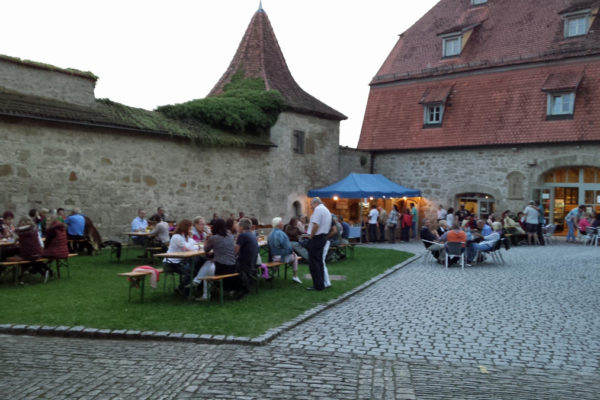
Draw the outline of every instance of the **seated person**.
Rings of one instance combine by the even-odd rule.
[[[236,256],[236,263],[237,271],[240,275],[241,286],[237,295],[237,299],[244,297],[249,291],[252,280],[255,275],[257,266],[257,260],[259,248],[256,236],[252,229],[253,225],[251,220],[247,218],[241,218],[238,223],[238,228],[239,232],[234,249]],[[278,231],[287,239],[281,230]]]
[[[206,224],[205,219],[201,216],[196,216],[192,221],[193,224],[192,229],[192,235],[193,239],[197,242],[204,242],[210,233],[210,230]]]
[[[69,254],[66,226],[58,220],[57,215],[50,215],[47,220],[46,239],[42,257],[52,259],[61,259],[68,258]]]
[[[292,217],[289,222],[284,228],[285,232],[289,239],[293,250],[297,254],[305,260],[308,260],[308,252],[307,248],[301,245],[301,237],[304,233],[299,227],[299,221],[297,217]]]
[[[69,241],[75,241],[70,249],[71,252],[80,252],[83,247],[79,241],[84,240],[85,228],[85,219],[81,212],[80,208],[75,208],[70,216],[65,219],[65,223],[67,226],[67,236]]]
[[[142,209],[138,209],[138,216],[134,218],[131,224],[131,232],[146,232],[148,226],[148,222],[145,218],[146,212]],[[147,238],[142,236],[132,236],[132,240],[135,244],[145,246],[147,243]]]
[[[185,219],[178,224],[174,234],[170,241],[169,247],[167,253],[173,253],[197,250],[198,248],[191,236],[192,221]],[[194,264],[194,259],[169,258],[165,258],[164,262],[165,270],[172,270],[180,275],[180,283],[176,291],[179,295],[186,295],[186,286],[189,284]]]
[[[449,243],[449,242],[456,243],[462,243],[463,253],[466,246],[467,238],[467,234],[460,228],[460,224],[457,218],[455,218],[453,223],[451,229],[445,232],[439,239],[440,242]],[[457,261],[458,257],[454,257],[450,260],[450,264],[451,264]]]
[[[155,220],[166,221],[167,221],[166,213],[164,208],[159,206],[157,209],[157,213],[152,216],[151,218]]]
[[[23,217],[19,222],[18,227],[14,230],[18,237],[19,247],[18,255],[7,258],[8,261],[23,261],[21,260],[34,261],[39,260],[43,254],[43,243],[40,237],[36,226],[32,219],[28,217]],[[52,276],[52,270],[42,262],[37,262],[32,264],[28,267],[30,273],[39,273],[47,280],[49,275]],[[22,268],[20,278],[21,280],[27,268]]]
[[[493,232],[486,236],[482,236],[483,240],[479,243],[471,242],[467,250],[467,263],[469,264],[473,262],[476,255],[478,251],[489,251],[493,249],[497,241],[501,239],[502,225],[500,222],[493,222]],[[477,233],[474,235],[482,235]]]
[[[591,217],[590,213],[585,213],[578,223],[578,227],[581,234],[584,235],[586,234],[586,230],[587,228],[592,226],[591,221],[590,223]]]
[[[600,227],[600,213],[596,213],[594,217],[594,219],[592,223],[592,227],[596,228]]]
[[[2,216],[0,220],[0,239],[14,240],[14,236],[15,228],[13,224],[14,218],[14,214],[10,211],[5,211]]]
[[[223,275],[237,272],[236,264],[234,236],[227,229],[225,220],[221,218],[217,218],[214,222],[212,229],[213,234],[207,238],[204,244],[204,249],[206,253],[213,251],[214,275]],[[240,286],[240,279],[236,278],[228,278],[223,281],[225,290],[239,290]]]
[[[169,227],[168,223],[164,221],[157,219],[149,218],[148,222],[151,229],[150,233],[151,237],[151,246],[160,246],[163,251],[167,251],[170,242]]]
[[[346,222],[344,220],[342,216],[340,215],[338,218],[339,221],[342,226],[342,238],[347,240],[349,239],[350,229],[350,225]]]
[[[438,226],[436,230],[439,237],[441,237],[445,232],[449,230],[449,227],[447,222],[445,219],[441,219],[439,220],[438,221]]]
[[[298,283],[302,283],[297,273],[298,269],[298,262],[296,254],[293,251],[291,243],[287,235],[282,231],[283,227],[283,223],[281,218],[277,217],[272,220],[273,229],[268,238],[269,251],[274,261],[279,261],[284,263],[293,262],[293,274],[292,281]]]
[[[428,219],[423,219],[423,225],[420,231],[420,237],[424,242],[424,247],[431,251],[433,256],[437,259],[438,263],[442,263],[442,259],[445,257],[444,250],[444,245],[438,242],[439,238],[436,231],[432,231],[432,222]]]
[[[492,233],[492,228],[482,219],[478,220],[477,219],[476,227],[477,225],[477,229],[481,234],[481,236],[487,236]]]
[[[503,214],[502,222],[507,233],[523,235],[527,234],[526,233],[522,228],[520,224],[510,217],[510,210],[506,210]]]

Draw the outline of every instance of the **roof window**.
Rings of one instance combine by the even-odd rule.
[[[442,125],[445,108],[447,100],[452,90],[453,84],[441,84],[443,85],[434,86],[427,88],[423,94],[419,102],[419,103],[424,105],[424,121],[423,128],[441,127]]]
[[[568,8],[558,13],[560,14],[564,21],[564,37],[566,38],[579,37],[587,34],[598,13],[598,7],[594,6],[595,2],[586,2]]]
[[[452,57],[460,55],[462,48],[462,34],[457,34],[459,35],[455,35],[443,38],[443,57]]]
[[[487,2],[487,0],[471,0],[471,5],[479,5],[486,4]]]
[[[570,71],[562,73],[550,74],[542,86],[542,91],[547,92],[547,120],[572,118],[574,113],[575,94],[583,78],[583,71]]]

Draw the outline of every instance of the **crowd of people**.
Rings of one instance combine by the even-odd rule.
[[[271,231],[267,238],[261,238],[256,228],[259,222],[254,218],[247,218],[244,213],[240,212],[237,219],[232,215],[226,220],[214,214],[209,225],[201,215],[191,219],[184,219],[171,226],[167,223],[164,211],[161,206],[154,215],[146,220],[146,210],[139,209],[138,214],[131,222],[131,233],[144,232],[148,234],[131,237],[135,242],[147,246],[161,246],[167,254],[185,251],[204,250],[196,256],[188,258],[168,257],[164,260],[164,269],[180,274],[180,281],[175,291],[182,296],[189,297],[191,289],[198,301],[206,301],[209,297],[207,285],[203,285],[203,279],[207,276],[238,273],[239,276],[224,279],[224,288],[237,298],[242,298],[249,293],[250,287],[256,277],[256,271],[263,263],[259,250],[259,239],[265,239],[269,250],[269,261],[278,261],[292,264],[292,281],[299,284],[303,283],[298,274],[298,263],[300,259],[308,261],[313,283],[307,290],[322,290],[331,286],[326,266],[326,255],[330,246],[336,247],[347,242],[350,226],[341,217],[331,214],[320,199],[316,198],[311,201],[313,213],[310,220],[306,217],[293,217],[286,225],[279,216],[272,219]],[[267,272],[263,277],[268,278]]]
[[[389,243],[395,243],[397,229],[400,229],[401,240],[407,242],[417,237],[417,229],[418,209],[414,203],[401,212],[395,203],[388,214],[384,207],[372,204],[369,213],[363,217],[362,226],[362,242],[368,243],[385,242],[387,233]]]

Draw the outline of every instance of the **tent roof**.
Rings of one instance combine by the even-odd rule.
[[[309,190],[308,195],[311,197],[317,197],[330,198],[336,195],[342,198],[361,198],[373,196],[374,198],[391,197],[421,197],[421,191],[419,190],[406,188],[391,181],[381,174],[364,174],[350,173],[347,177],[332,185],[319,189]]]

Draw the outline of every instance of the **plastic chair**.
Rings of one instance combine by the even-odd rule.
[[[543,234],[544,240],[546,244],[551,244],[553,241],[553,235],[556,229],[556,224],[549,224],[542,228],[543,230]]]
[[[584,239],[584,244],[586,245],[589,243],[590,246],[597,246],[598,240],[598,232],[597,228],[591,227],[587,227],[586,230],[586,234],[582,236],[582,239]]]
[[[461,264],[461,270],[464,270],[465,260],[465,242],[446,242],[446,247],[445,266],[447,270],[449,263],[449,257],[459,257]]]
[[[436,262],[435,261],[435,257],[433,255],[433,254],[431,250],[430,251],[431,245],[437,244],[437,243],[423,239],[421,239],[421,240],[424,245],[426,249],[426,250],[422,257],[423,264],[432,263]]]

